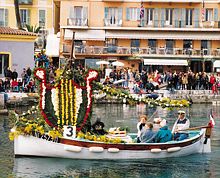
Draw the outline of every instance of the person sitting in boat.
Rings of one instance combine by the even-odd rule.
[[[189,119],[185,117],[185,111],[180,110],[179,112],[178,110],[178,118],[175,123],[173,127],[172,132],[174,135],[174,140],[180,141],[185,139],[188,138],[188,134],[185,132],[183,131],[189,128],[190,124],[190,123]]]
[[[152,138],[145,142],[150,143],[162,143],[167,142],[172,140],[172,134],[170,130],[168,129],[167,122],[164,118],[160,123],[161,128],[159,130]]]
[[[159,130],[161,127],[160,123],[162,120],[160,117],[158,118],[154,118],[153,125],[153,131],[155,132],[159,131]]]
[[[138,129],[137,138],[137,143],[140,143],[141,142],[140,139],[141,132],[145,125],[147,121],[147,116],[145,115],[140,115],[138,124],[137,125],[137,131]]]
[[[153,123],[148,122],[144,125],[146,126],[142,129],[141,133],[140,138],[141,143],[144,143],[151,139],[155,134],[155,132],[153,130]]]
[[[99,135],[103,135],[107,134],[107,132],[104,128],[105,125],[104,124],[101,120],[102,119],[98,118],[97,119],[93,125],[92,126],[92,133],[95,134]]]

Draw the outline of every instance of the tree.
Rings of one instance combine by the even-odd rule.
[[[37,27],[36,25],[34,26],[26,24],[27,31],[30,32],[37,33],[38,34],[41,29],[41,27]]]
[[[19,0],[14,0],[15,12],[17,24],[18,29],[22,29],[21,21],[20,16],[19,4]]]

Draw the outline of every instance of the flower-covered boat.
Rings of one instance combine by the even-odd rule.
[[[112,135],[110,134],[98,136],[89,132],[92,106],[92,86],[98,75],[98,72],[94,70],[89,70],[82,81],[77,79],[77,73],[67,68],[64,71],[55,84],[50,84],[47,77],[48,73],[47,69],[42,67],[37,67],[34,72],[35,77],[39,80],[39,89],[40,95],[39,110],[33,109],[24,114],[19,115],[15,114],[16,121],[15,126],[12,130],[9,136],[14,140],[14,149],[15,156],[29,156],[52,157],[57,157],[77,159],[134,159],[159,158],[183,156],[198,153],[206,153],[211,152],[211,146],[210,141],[211,129],[210,125],[200,127],[196,130],[189,131],[189,138],[182,141],[172,141],[165,143],[135,143],[136,134],[128,134],[124,132],[120,135]],[[178,101],[170,100],[168,105],[168,99],[154,101],[151,99],[143,99],[142,101],[138,100],[138,102],[144,102],[151,105],[170,106],[170,105],[179,107],[189,105],[185,101],[181,103]],[[115,96],[123,97],[130,102],[136,100],[129,95],[125,93],[116,92],[112,89],[104,86],[102,90]],[[84,73],[80,72],[78,76],[80,79]],[[36,115],[37,110],[39,115]],[[32,117],[27,118],[28,115]]]

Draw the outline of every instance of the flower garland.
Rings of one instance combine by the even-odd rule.
[[[65,101],[64,90],[64,79],[62,79],[61,82],[61,107],[60,105],[61,109],[61,120],[63,125],[64,123],[65,112],[65,108],[64,105],[65,107],[64,103],[65,105],[64,99]]]
[[[71,79],[69,82],[70,99],[70,115],[71,123],[73,126],[74,120],[74,113],[73,102],[76,100],[73,99],[74,87],[72,87],[73,83]]]
[[[65,124],[68,125],[69,123],[69,101],[68,92],[69,94],[68,87],[68,81],[66,78],[65,83],[65,97],[66,101],[65,110],[66,114],[65,118],[66,120]]]

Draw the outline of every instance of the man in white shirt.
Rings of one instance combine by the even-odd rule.
[[[189,118],[188,120],[185,116],[185,111],[180,110],[179,112],[178,110],[178,118],[175,123],[173,127],[172,132],[174,135],[174,140],[176,140],[180,141],[186,139],[188,136],[189,135],[185,132],[183,131],[189,128],[190,124]]]

